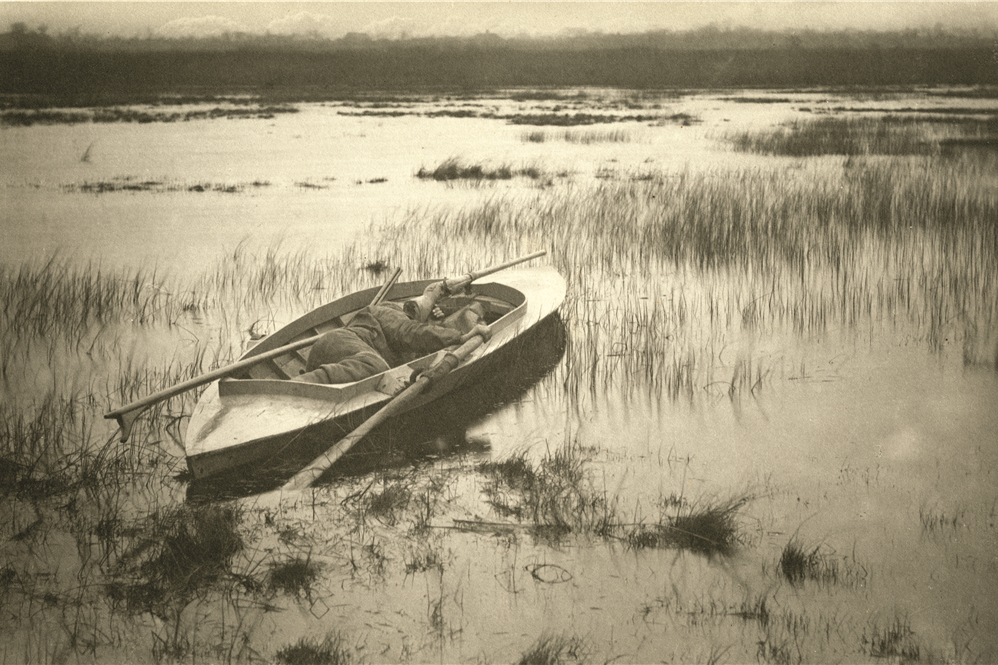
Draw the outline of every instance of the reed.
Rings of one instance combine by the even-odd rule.
[[[411,490],[403,481],[385,486],[379,491],[374,491],[367,494],[363,503],[367,514],[390,525],[394,525],[400,515],[408,506],[412,498]]]
[[[786,333],[805,336],[835,328],[880,327],[904,331],[939,351],[945,339],[993,329],[998,305],[998,231],[990,221],[998,216],[998,203],[991,182],[992,163],[971,157],[943,162],[931,157],[878,159],[850,158],[838,169],[806,168],[801,174],[779,167],[635,180],[603,181],[571,190],[494,197],[479,206],[459,211],[416,211],[400,220],[401,238],[446,236],[472,254],[478,245],[552,246],[554,263],[569,280],[570,290],[563,311],[571,331],[567,380],[574,393],[595,395],[603,385],[631,383],[674,398],[694,399],[720,384],[739,394],[755,393],[777,374],[768,358],[745,356],[740,367],[717,357],[718,350],[732,347],[735,335]],[[406,247],[380,240],[378,253],[431,253],[430,247]],[[995,349],[983,336],[969,356],[990,364]]]
[[[16,269],[8,266],[0,267],[0,296],[7,305],[0,319],[5,340],[18,340],[60,335],[69,338],[85,338],[87,330],[95,325],[128,319],[141,324],[149,324],[159,320],[167,293],[164,282],[155,272],[135,271],[108,271],[92,264],[82,267],[53,255],[41,263],[25,262]]]
[[[624,143],[631,142],[632,138],[630,133],[624,130],[616,129],[618,130],[601,130],[579,131],[567,130],[560,136],[565,142],[574,144],[589,145],[599,143]]]
[[[21,404],[5,403],[0,406],[0,475],[4,480],[2,493],[39,499],[84,491],[94,494],[121,476],[134,470],[135,460],[113,440],[103,442],[95,437],[93,403],[82,395],[64,396],[51,391],[40,400]]]
[[[292,106],[261,106],[254,108],[224,108],[218,107],[181,112],[145,111],[124,107],[105,107],[82,111],[59,111],[45,110],[23,111],[6,111],[0,115],[0,125],[7,125],[28,127],[37,124],[51,125],[56,124],[105,123],[166,123],[221,119],[252,118],[267,119],[279,114],[296,113],[300,110]]]
[[[937,508],[931,508],[924,505],[919,507],[919,520],[921,527],[923,533],[931,533],[940,532],[947,529],[955,530],[966,526],[966,509],[958,508],[951,511],[944,511]]]
[[[493,481],[484,488],[488,504],[502,516],[525,520],[539,533],[551,535],[575,533],[582,535],[609,536],[615,527],[616,519],[612,500],[593,486],[580,450],[576,444],[569,444],[544,456],[535,468],[522,453],[498,462],[484,462],[477,469]]]

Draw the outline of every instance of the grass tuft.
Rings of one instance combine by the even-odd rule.
[[[398,514],[404,511],[409,504],[412,497],[411,490],[400,483],[386,486],[382,491],[369,493],[365,498],[364,505],[368,514],[390,525],[395,524]]]
[[[297,557],[289,561],[271,563],[268,579],[268,585],[271,590],[279,590],[289,595],[310,598],[313,585],[317,580],[321,571],[320,565],[311,561],[311,556],[305,558]]]
[[[284,665],[346,665],[354,661],[352,652],[345,647],[344,640],[339,633],[329,634],[320,642],[312,638],[303,637],[294,644],[283,648],[275,654],[276,660]]]
[[[901,663],[918,662],[922,651],[906,618],[896,617],[892,623],[885,627],[874,625],[869,636],[864,632],[862,641],[871,657],[896,660]]]
[[[853,560],[852,564],[838,561],[828,553],[823,552],[820,544],[812,549],[807,549],[796,540],[791,540],[784,548],[778,563],[778,572],[794,586],[801,586],[806,581],[811,581],[824,585],[843,583],[856,584],[866,579],[866,571]]]
[[[449,158],[433,169],[422,167],[417,171],[416,176],[421,179],[430,179],[438,181],[469,180],[485,181],[502,180],[509,180],[518,176],[534,179],[539,179],[542,175],[539,169],[535,167],[527,167],[516,169],[507,164],[492,167],[481,164],[467,164],[456,158]]]
[[[517,661],[518,665],[559,665],[565,663],[580,663],[586,661],[586,645],[580,638],[561,636],[542,636]]]
[[[691,505],[680,508],[675,515],[663,517],[659,523],[632,529],[624,537],[625,542],[634,549],[651,548],[670,548],[687,550],[710,557],[731,555],[740,542],[739,531],[736,518],[738,510],[750,499],[745,497],[705,506]]]

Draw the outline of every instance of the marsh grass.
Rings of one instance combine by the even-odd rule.
[[[940,532],[947,530],[955,530],[966,526],[966,510],[962,508],[957,508],[951,511],[945,511],[923,505],[919,509],[919,520],[922,532],[929,534]]]
[[[522,453],[498,462],[484,462],[477,469],[492,480],[484,489],[488,504],[502,516],[528,521],[539,536],[554,537],[571,533],[602,536],[609,535],[614,525],[614,507],[610,498],[593,487],[580,448],[574,443],[561,447],[546,455],[535,468]]]
[[[379,491],[370,491],[362,502],[367,514],[390,525],[395,524],[398,518],[407,508],[412,498],[411,491],[404,480],[384,487]]]
[[[944,147],[950,155],[962,147],[995,147],[998,134],[998,121],[994,116],[961,118],[948,115],[882,115],[878,117],[830,117],[793,121],[775,130],[759,132],[744,132],[730,136],[729,140],[738,150],[773,155],[800,157],[827,155],[861,156],[880,155],[923,155],[936,154]],[[955,109],[956,113],[967,113],[968,109]]]
[[[164,310],[167,291],[155,272],[135,271],[110,271],[92,264],[82,267],[54,255],[41,263],[25,262],[16,269],[6,266],[0,268],[0,298],[7,304],[0,318],[5,347],[26,339],[48,338],[54,335],[76,340],[86,339],[88,330],[93,326],[127,318],[141,325],[159,320],[158,315]]]
[[[557,247],[553,258],[571,286],[563,311],[570,328],[568,391],[596,399],[606,385],[629,385],[674,399],[694,400],[711,393],[710,386],[726,386],[729,394],[755,394],[779,373],[770,359],[747,356],[739,366],[717,352],[733,346],[734,336],[788,333],[799,337],[861,327],[905,332],[936,352],[974,332],[991,330],[998,319],[998,230],[990,221],[998,216],[998,202],[992,185],[994,161],[967,158],[943,162],[932,157],[852,158],[838,170],[766,168],[697,175],[683,171],[670,178],[601,181],[581,190],[548,192],[529,198],[499,197],[460,212],[432,213],[401,219],[402,238],[422,233],[493,246],[498,241]],[[996,346],[982,343],[981,357],[990,365]],[[378,246],[383,253],[402,251],[386,243]]]
[[[633,114],[629,115],[578,113],[572,114],[564,113],[521,113],[504,116],[507,122],[514,125],[551,126],[561,126],[565,127],[615,123],[620,122],[646,122],[663,120],[659,115],[645,115]]]
[[[38,499],[84,491],[93,495],[99,493],[102,487],[117,482],[122,475],[134,471],[135,459],[113,439],[103,442],[95,438],[91,405],[78,396],[66,397],[49,392],[42,400],[19,405],[5,403],[0,406],[0,476],[3,480],[0,493]]]
[[[66,193],[77,193],[98,195],[111,193],[126,192],[177,193],[175,192],[239,194],[246,192],[250,188],[255,189],[270,186],[268,182],[258,180],[247,183],[187,182],[155,180],[138,180],[132,176],[123,176],[108,180],[104,180],[92,182],[72,183],[61,185],[60,189]]]

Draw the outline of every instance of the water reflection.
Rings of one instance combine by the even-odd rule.
[[[374,431],[319,479],[318,484],[336,483],[337,479],[360,476],[379,470],[403,467],[438,458],[486,452],[491,448],[488,440],[468,435],[469,430],[504,407],[520,400],[553,371],[564,355],[566,344],[566,329],[561,317],[556,314],[547,318],[505,350],[488,357],[480,369],[482,378],[417,411],[402,415]],[[336,440],[326,435],[298,448],[294,454],[284,455],[252,469],[243,468],[215,477],[191,480],[187,493],[187,500],[194,503],[250,496],[277,488]]]

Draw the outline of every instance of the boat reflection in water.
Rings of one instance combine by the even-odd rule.
[[[334,482],[338,478],[364,475],[373,471],[403,467],[442,457],[488,452],[489,442],[468,438],[467,431],[490,415],[521,399],[557,366],[565,352],[566,330],[560,316],[555,313],[534,326],[501,351],[483,359],[475,369],[475,380],[425,406],[392,419],[372,432],[319,479],[316,485]],[[308,440],[296,442],[294,453],[277,455],[263,463],[202,479],[191,480],[187,494],[189,502],[200,502],[244,497],[276,489],[349,431],[325,431],[303,434]]]

